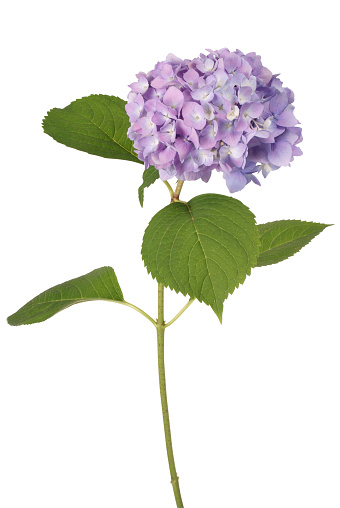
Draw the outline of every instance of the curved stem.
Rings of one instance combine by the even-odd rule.
[[[163,182],[166,186],[168,188],[170,195],[172,201],[174,193],[172,186],[171,188],[171,186],[167,181],[163,181]]]
[[[141,314],[145,317],[156,327],[157,327],[157,324],[155,320],[149,315],[141,309],[138,307],[132,304],[125,301],[115,301],[115,303],[118,303],[129,307],[135,310]]]
[[[172,485],[177,507],[178,508],[184,508],[181,496],[178,478],[176,470],[172,445],[170,424],[166,388],[164,356],[164,334],[165,330],[164,321],[164,287],[162,284],[158,284],[158,309],[157,332],[158,361],[159,381],[161,401],[162,408],[164,429],[167,453]]]
[[[178,180],[177,183],[176,188],[173,195],[172,200],[178,200],[184,183],[184,181],[180,180]]]
[[[190,298],[190,299],[187,303],[172,320],[165,324],[164,327],[165,328],[173,324],[185,311],[196,299],[197,298]]]

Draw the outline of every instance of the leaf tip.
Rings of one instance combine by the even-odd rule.
[[[222,305],[222,309],[215,309],[213,306],[212,308],[220,323],[222,326],[223,312],[223,303]]]
[[[144,199],[144,194],[143,190],[139,189],[138,192],[138,196],[140,205],[143,209]]]
[[[15,314],[13,314],[6,318],[8,319],[6,320],[8,325],[13,326],[17,326],[17,324],[13,318],[15,317]]]

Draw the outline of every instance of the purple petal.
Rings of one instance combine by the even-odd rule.
[[[188,71],[183,74],[183,77],[186,82],[190,85],[194,85],[197,81],[199,77],[199,76],[198,72],[193,69],[189,69]]]
[[[250,116],[246,117],[244,117],[243,115],[239,117],[235,123],[235,130],[238,132],[242,133],[249,130],[251,118]]]
[[[225,172],[223,173],[223,177],[225,180],[228,188],[231,193],[237,192],[241,190],[245,187],[248,182],[247,178],[239,171],[229,173]]]
[[[278,120],[277,121],[277,125],[284,127],[291,127],[295,126],[298,122],[298,121],[295,117],[293,112],[294,108],[293,106],[289,106],[286,110],[281,113]]]
[[[285,109],[288,105],[288,98],[286,93],[284,92],[278,94],[271,99],[269,104],[270,110],[273,114],[281,114]]]
[[[253,135],[259,138],[268,138],[270,136],[270,132],[264,129],[258,129],[259,130],[255,131],[255,134]]]
[[[212,92],[212,87],[208,86],[204,86],[204,87],[191,91],[191,95],[194,100],[198,100],[204,102],[209,102],[213,99],[214,95],[213,90]]]
[[[262,104],[258,102],[255,102],[251,103],[247,103],[243,104],[241,108],[240,115],[244,116],[245,117],[256,118],[260,117],[262,113],[264,108],[263,104]]]
[[[171,65],[166,63],[165,63],[162,68],[161,71],[161,76],[166,79],[169,80],[173,75],[173,69]]]
[[[139,144],[144,148],[143,155],[146,156],[153,152],[158,148],[159,142],[158,138],[155,136],[149,136],[142,138],[139,140]]]
[[[242,143],[240,143],[233,147],[229,147],[230,149],[231,154],[233,157],[237,157],[237,158],[242,156],[246,150],[246,145]]]
[[[196,149],[199,147],[199,138],[196,130],[194,129],[196,128],[191,128],[191,131],[188,137],[188,141],[189,139],[194,145]]]
[[[214,120],[215,116],[214,114],[214,110],[213,106],[209,103],[208,102],[204,102],[202,105],[204,111],[205,117],[208,121]]]
[[[139,82],[132,83],[130,86],[131,90],[136,93],[144,94],[147,90],[149,86],[149,84],[145,76],[141,75],[138,81]]]
[[[285,129],[285,131],[278,137],[276,141],[286,141],[293,145],[295,144],[299,137],[299,134],[296,132],[292,131],[289,129]]]
[[[248,181],[252,181],[257,185],[261,186],[261,184],[257,177],[255,175],[251,174],[247,175],[246,176],[246,177]]]
[[[199,140],[202,147],[206,149],[210,149],[214,147],[216,143],[216,137],[218,128],[217,126],[217,122],[213,120],[212,124],[207,125],[201,132]]]
[[[213,70],[214,68],[214,61],[208,58],[207,57],[203,63],[201,60],[198,60],[196,64],[196,68],[203,73],[205,73]]]
[[[269,145],[265,145],[261,144],[261,145],[254,146],[250,148],[249,149],[248,153],[247,160],[251,162],[259,162],[263,164],[269,163],[268,158]]]
[[[164,124],[166,120],[163,113],[157,112],[153,115],[152,120],[155,124],[155,125],[160,126],[164,125]]]
[[[224,137],[222,138],[225,143],[231,146],[236,146],[240,140],[242,135],[242,133],[235,130],[233,125],[229,124],[226,128],[225,130]]]
[[[198,167],[202,166],[203,165],[207,166],[211,166],[213,162],[213,153],[208,150],[205,150],[200,149],[193,151],[191,154],[191,156],[196,163]]]
[[[130,122],[135,122],[140,116],[141,112],[143,108],[135,102],[133,102],[125,105],[125,109],[130,119]]]
[[[151,86],[151,87],[147,88],[149,89],[145,92],[144,97],[145,99],[150,100],[155,99],[157,100],[162,98],[166,90],[166,88],[158,88],[156,89]]]
[[[151,99],[146,101],[144,106],[146,111],[147,112],[151,112],[149,111],[155,112],[157,108],[157,104],[159,104],[155,99]]]
[[[183,120],[179,119],[176,122],[176,131],[179,136],[186,137],[190,136],[192,128],[186,125],[185,124]]]
[[[243,86],[245,87],[241,87],[238,92],[238,101],[241,105],[251,100],[251,97],[253,92],[251,87],[249,86]]]
[[[163,99],[163,103],[168,106],[177,111],[182,107],[184,101],[184,97],[182,92],[177,88],[173,86],[170,86],[164,95]]]
[[[144,116],[144,117],[139,118],[136,123],[141,128],[142,136],[148,136],[155,133],[156,129],[156,126],[148,116]]]
[[[181,162],[183,162],[183,161],[193,148],[192,144],[187,140],[179,137],[175,140],[174,145],[178,153]]]
[[[294,156],[298,156],[303,154],[302,150],[298,147],[297,146],[293,146],[292,149],[292,155]]]
[[[250,77],[252,70],[251,66],[246,60],[242,58],[242,63],[240,67],[238,69],[238,73],[242,73],[243,74],[248,78]]]
[[[271,145],[270,146],[270,150],[268,154],[268,158],[271,163],[278,166],[288,166],[292,159],[292,148],[290,144],[286,141],[278,141]]]
[[[206,124],[206,121],[203,108],[198,104],[194,102],[186,102],[183,107],[182,111],[184,122],[187,126],[193,127],[199,130],[203,129]]]
[[[176,151],[173,147],[168,146],[167,148],[159,153],[159,159],[162,164],[169,162],[173,160],[177,152]]]
[[[158,134],[159,139],[165,143],[169,144],[173,144],[176,138],[176,133],[175,122],[168,122],[161,128]]]
[[[183,61],[178,57],[171,53],[169,53],[166,58],[166,61],[170,63],[177,64],[177,65],[182,63]]]
[[[229,148],[231,148],[225,145],[222,145],[220,149],[219,150],[219,160],[224,164],[226,164],[228,162],[229,158]]]
[[[205,168],[204,169],[200,171],[200,178],[206,183],[208,182],[211,176],[211,169]]]
[[[296,144],[302,141],[302,131],[301,127],[292,127],[288,129],[287,130],[297,134],[298,136],[298,141],[297,139]]]
[[[216,81],[215,90],[218,89],[218,90],[225,84],[228,79],[228,75],[227,74],[224,70],[220,69],[218,69],[214,72],[213,76],[215,77]]]
[[[168,81],[160,76],[158,76],[150,82],[152,87],[157,89],[158,88],[162,88],[166,86],[167,82]]]
[[[198,170],[198,166],[197,164],[191,156],[192,155],[188,155],[184,161],[183,164],[183,168],[185,172],[194,172]]]
[[[224,64],[225,68],[227,71],[229,73],[236,70],[240,66],[242,62],[241,57],[237,54],[233,52],[228,55],[224,58]]]

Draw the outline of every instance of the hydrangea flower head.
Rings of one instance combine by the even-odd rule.
[[[297,145],[302,139],[301,130],[294,115],[294,94],[274,75],[262,65],[260,56],[254,53],[244,54],[238,50],[231,52],[227,48],[216,51],[208,50],[208,55],[202,54],[194,60],[181,60],[171,53],[150,72],[137,74],[138,81],[131,84],[126,109],[131,124],[127,135],[133,142],[138,158],[144,162],[146,168],[152,165],[158,170],[161,179],[166,180],[175,177],[180,180],[197,180],[208,181],[214,169],[222,173],[230,192],[240,191],[251,181],[260,184],[255,174],[261,171],[264,177],[281,166],[289,166],[294,157],[303,154]]]

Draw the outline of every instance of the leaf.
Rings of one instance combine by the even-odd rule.
[[[329,225],[311,222],[307,222],[298,220],[281,220],[257,225],[261,243],[260,250],[260,254],[257,262],[257,266],[264,266],[280,262],[288,258],[293,255],[306,245]]]
[[[222,322],[223,302],[245,278],[256,264],[259,251],[259,241],[254,216],[245,205],[233,198],[215,194],[204,194],[194,198],[187,203],[175,202],[165,207],[152,218],[144,234],[142,249],[142,257],[147,270],[161,284],[210,305],[218,317]]]
[[[74,304],[93,300],[124,301],[123,295],[114,271],[111,267],[102,267],[82,276],[68,281],[53,287],[42,293],[30,301],[7,319],[9,324],[15,326],[26,324],[30,324],[44,321],[64,309]]]
[[[139,187],[138,192],[139,200],[141,207],[143,207],[144,199],[144,189],[152,185],[159,177],[159,171],[152,166],[151,166],[143,172],[143,182],[141,186]]]
[[[126,102],[118,97],[105,95],[91,95],[77,100],[73,102],[63,109],[55,108],[49,111],[43,122],[43,128],[45,132],[58,142],[75,149],[106,158],[121,159],[141,163],[134,151],[132,141],[127,138],[127,130],[130,125],[129,119],[125,111]]]

